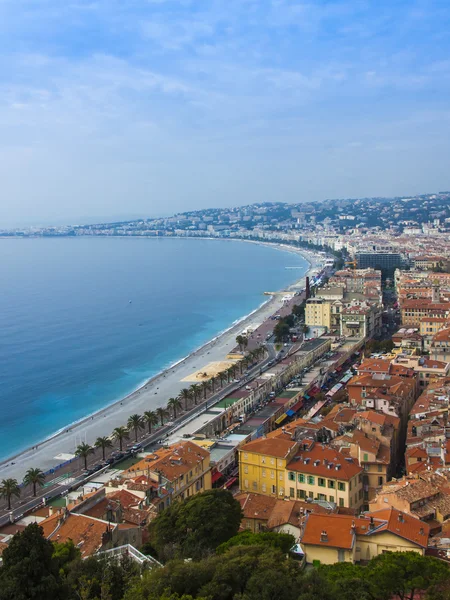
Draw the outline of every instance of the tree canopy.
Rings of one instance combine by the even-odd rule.
[[[242,515],[240,504],[233,497],[231,493],[225,490],[209,490],[203,493],[191,497],[181,502],[174,502],[157,517],[150,525],[150,541],[157,551],[160,557],[169,558],[181,557],[186,558],[199,558],[212,551],[238,533]]]

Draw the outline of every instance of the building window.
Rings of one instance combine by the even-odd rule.
[[[381,485],[379,486],[383,485],[384,481],[383,482],[383,477],[381,476],[379,477],[378,478],[378,485]]]
[[[249,484],[248,479],[245,479],[244,482],[244,487],[247,488],[248,488]]]
[[[262,477],[266,477],[266,470],[264,469],[262,469]]]
[[[244,453],[244,460],[248,460],[248,453]]]
[[[294,498],[295,496],[295,492],[294,488],[291,487],[289,491],[291,492],[289,494],[291,498]]]
[[[345,483],[341,482],[338,482],[338,490],[341,491],[345,491]]]
[[[339,498],[339,505],[340,507],[344,507],[344,500],[343,498]]]
[[[273,465],[275,465],[275,459],[273,458],[270,459],[270,464]]]
[[[335,481],[333,480],[328,480],[328,488],[333,489],[335,489]]]
[[[275,474],[274,470],[271,470],[270,473],[271,479],[274,479],[275,478]]]
[[[321,487],[325,487],[325,479],[319,477],[318,480],[318,485]]]
[[[264,493],[266,492],[266,485],[267,484],[263,483],[261,488]]]
[[[296,473],[290,472],[288,474],[288,479],[291,481],[295,481],[295,474]]]
[[[282,481],[284,480],[284,474],[285,473],[281,472],[279,474],[279,480]]]
[[[258,487],[257,482],[255,481],[253,481],[252,486],[254,491],[257,491]]]
[[[280,495],[283,495],[284,493],[284,487],[280,487]]]
[[[369,454],[365,453],[363,455],[363,460],[364,462],[368,462],[368,455]]]
[[[308,491],[308,497],[313,499],[314,498],[314,494],[311,490],[309,493]]]
[[[334,496],[332,495],[329,496],[329,501],[334,503]]]
[[[312,476],[308,476],[307,481],[309,485],[314,485],[315,483],[315,478]]]
[[[274,485],[272,485],[271,491],[272,489],[272,494],[276,494],[276,486]]]
[[[299,489],[297,489],[297,499],[302,499],[306,498],[306,494],[305,490]]]
[[[248,474],[248,465],[244,465],[244,473]]]
[[[298,474],[298,482],[300,483],[304,483],[305,481],[305,475],[303,474]]]
[[[261,463],[264,464],[266,463],[266,459],[263,455],[263,457],[261,457]]]
[[[380,463],[378,466],[378,472],[382,472],[383,467],[382,466]]]

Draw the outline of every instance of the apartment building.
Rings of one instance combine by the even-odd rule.
[[[431,359],[437,361],[450,362],[450,328],[446,328],[437,332],[432,338],[429,349]]]
[[[183,441],[166,448],[159,449],[123,472],[121,476],[124,480],[136,478],[142,476],[154,482],[165,482],[165,487],[172,501],[178,499],[184,499],[207,490],[211,489],[211,474],[210,455],[209,451],[190,441]]]
[[[363,489],[362,478],[363,470],[355,459],[349,456],[344,455],[334,448],[315,442],[302,444],[295,457],[288,464],[286,470],[286,488],[289,498],[304,500],[308,498],[333,503],[340,507],[344,507],[359,510],[363,503]]]

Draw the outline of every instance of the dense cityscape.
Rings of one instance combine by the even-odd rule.
[[[38,597],[135,599],[180,598],[356,598],[448,598],[449,591],[448,564],[450,560],[450,433],[448,422],[450,388],[450,192],[408,198],[347,200],[291,205],[280,203],[188,212],[167,218],[69,227],[3,231],[2,236],[159,236],[235,238],[295,247],[313,264],[301,287],[281,291],[272,313],[260,322],[243,325],[233,333],[235,346],[220,361],[206,364],[184,379],[184,388],[163,407],[131,416],[108,436],[82,442],[58,464],[28,464],[22,478],[9,476],[1,480],[0,538],[3,566],[0,576],[5,585],[0,598],[18,598],[16,570],[26,569],[28,547],[49,557],[33,585],[47,585],[51,573],[54,591]],[[240,584],[232,579],[233,568],[242,574]],[[244,575],[246,560],[255,574]]]

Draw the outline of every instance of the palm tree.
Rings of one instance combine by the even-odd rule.
[[[164,424],[164,420],[167,415],[168,414],[166,409],[163,407],[159,407],[156,409],[156,413],[160,420],[162,427]]]
[[[197,403],[197,401],[201,394],[202,389],[200,385],[196,384],[192,384],[190,387],[195,406]]]
[[[12,496],[19,498],[21,493],[20,488],[16,479],[8,478],[10,479],[3,479],[0,484],[0,497],[6,499],[8,503],[8,510],[11,510],[11,500]]]
[[[75,455],[76,456],[84,459],[84,465],[85,471],[87,468],[87,462],[88,456],[94,452],[94,448],[88,444],[84,442],[83,442],[76,448]]]
[[[244,336],[240,335],[239,334],[236,338],[236,342],[238,345],[240,350],[242,351],[242,349],[244,346]]]
[[[209,380],[211,387],[212,392],[214,395],[215,389],[215,384],[217,380],[216,376],[214,376]]]
[[[121,426],[114,429],[112,434],[115,440],[119,441],[120,452],[123,448],[123,440],[125,439],[129,439],[129,432],[127,428],[123,426]]]
[[[102,449],[102,453],[103,461],[105,461],[105,454],[106,448],[108,448],[112,447],[112,442],[109,437],[105,436],[103,437],[98,437],[94,444],[96,448],[100,448]]]
[[[151,434],[152,428],[152,426],[157,425],[159,421],[158,416],[155,411],[145,411],[143,415],[143,419],[148,426],[148,430],[149,434]]]
[[[233,367],[230,366],[226,371],[228,380],[228,384],[230,381],[230,376],[234,375],[233,374]]]
[[[228,376],[226,371],[223,371],[218,373],[218,377],[220,381],[221,389],[223,386],[223,382],[228,380]]]
[[[201,387],[203,391],[204,396],[204,400],[206,400],[207,391],[209,390],[210,386],[210,385],[209,381],[204,381],[201,383]]]
[[[167,406],[173,413],[173,418],[176,419],[177,414],[177,410],[182,408],[182,404],[179,398],[170,398],[168,401]]]
[[[144,423],[141,415],[135,414],[129,417],[127,422],[127,426],[129,430],[134,429],[135,435],[135,440],[137,443],[138,439],[138,430],[143,428],[144,427]]]
[[[31,468],[27,470],[27,471],[22,482],[26,485],[33,485],[33,496],[36,497],[37,493],[36,489],[38,484],[41,488],[44,484],[45,480],[45,476],[41,469],[37,468]]]
[[[184,400],[185,406],[185,411],[187,411],[188,403],[192,396],[191,390],[187,388],[183,388],[185,389],[182,389],[179,395],[179,396],[181,400]]]

